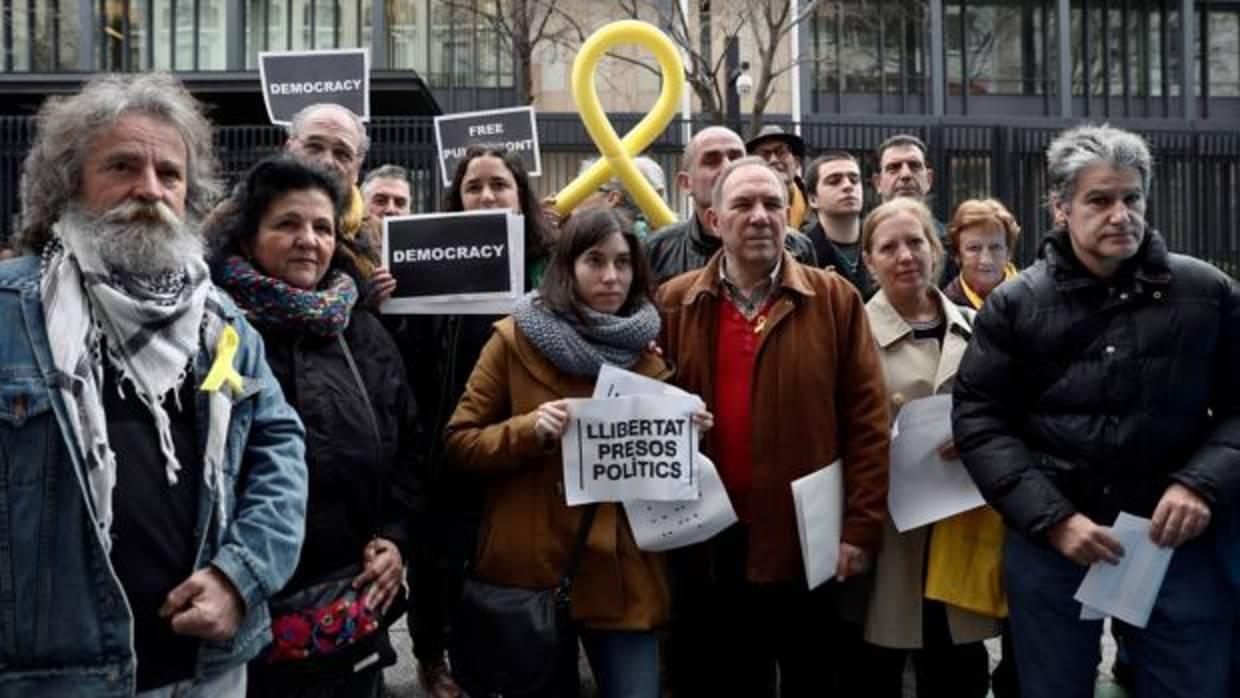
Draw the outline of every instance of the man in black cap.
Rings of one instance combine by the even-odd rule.
[[[805,220],[808,209],[805,185],[801,176],[802,171],[801,164],[806,152],[805,143],[798,135],[786,132],[777,125],[769,125],[762,128],[757,136],[746,143],[747,153],[762,158],[780,174],[788,187],[789,195],[789,217],[788,226],[799,231]]]

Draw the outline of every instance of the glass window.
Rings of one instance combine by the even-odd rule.
[[[146,53],[145,49],[147,38],[144,5],[136,0],[106,0],[103,4],[102,33],[104,70],[117,72],[140,70],[146,67]]]
[[[1133,2],[1124,7],[1095,1],[1073,0],[1072,17],[1072,65],[1073,95],[1080,96],[1145,97],[1178,96],[1180,91],[1179,80],[1179,15],[1169,2]]]
[[[64,70],[77,70],[80,29],[77,17],[77,4],[68,0],[7,0],[2,9],[8,20],[0,34],[0,54],[3,58],[0,70],[52,72]]]
[[[15,71],[30,71],[31,67],[29,47],[30,27],[31,19],[25,3],[15,3],[10,0],[6,8],[11,18],[11,28],[3,34],[10,40],[4,47],[5,51],[5,64]]]
[[[488,2],[484,4],[479,0],[475,0],[471,6],[432,2],[430,35],[435,38],[435,45],[431,51],[428,75],[430,84],[440,87],[459,86],[494,87],[510,87],[514,84],[510,45],[511,38],[500,33],[491,19],[495,12],[507,11],[506,4]]]
[[[1208,11],[1206,19],[1207,31],[1205,56],[1208,84],[1208,94],[1212,97],[1240,97],[1240,8]]]
[[[197,70],[227,70],[228,31],[227,24],[228,0],[198,0],[199,6],[198,26],[199,25],[198,59]]]
[[[424,17],[419,17],[425,7],[422,3],[400,2],[389,0],[387,4],[388,38],[388,57],[393,68],[425,71],[428,52],[424,35],[418,29],[424,29],[425,21]],[[438,45],[431,49],[438,50]]]
[[[1048,1],[1037,2],[962,2],[945,7],[945,57],[949,94],[959,94],[966,84],[970,94],[1044,94],[1048,84],[1045,60],[1044,41],[1052,9]]]
[[[819,4],[812,19],[810,46],[815,84],[818,90],[898,94],[902,92],[919,93],[925,91],[925,38],[928,18],[925,3],[908,0],[881,0],[872,4],[837,2]]]

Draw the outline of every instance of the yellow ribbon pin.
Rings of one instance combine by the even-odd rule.
[[[226,325],[218,338],[215,350],[215,358],[213,364],[200,388],[203,392],[217,392],[226,382],[235,394],[240,394],[244,386],[244,379],[234,368],[233,363],[240,344],[238,332],[230,325]]]
[[[598,30],[582,46],[573,65],[571,88],[585,127],[603,157],[555,196],[555,209],[563,217],[615,174],[655,229],[676,222],[677,218],[638,169],[633,159],[650,145],[673,119],[685,82],[683,63],[673,42],[651,24],[635,20],[625,20],[612,23]],[[651,51],[660,65],[663,81],[662,90],[652,110],[621,140],[608,120],[598,96],[594,82],[597,64],[612,47],[624,44],[637,44]]]

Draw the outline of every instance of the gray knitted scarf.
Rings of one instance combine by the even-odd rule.
[[[539,299],[539,292],[535,290],[525,295],[514,305],[513,318],[518,328],[558,369],[572,375],[595,378],[604,362],[624,368],[632,367],[649,344],[656,339],[660,328],[660,318],[653,304],[644,301],[630,316],[606,314],[583,308],[587,323],[581,323],[576,316],[557,314],[546,307]]]

